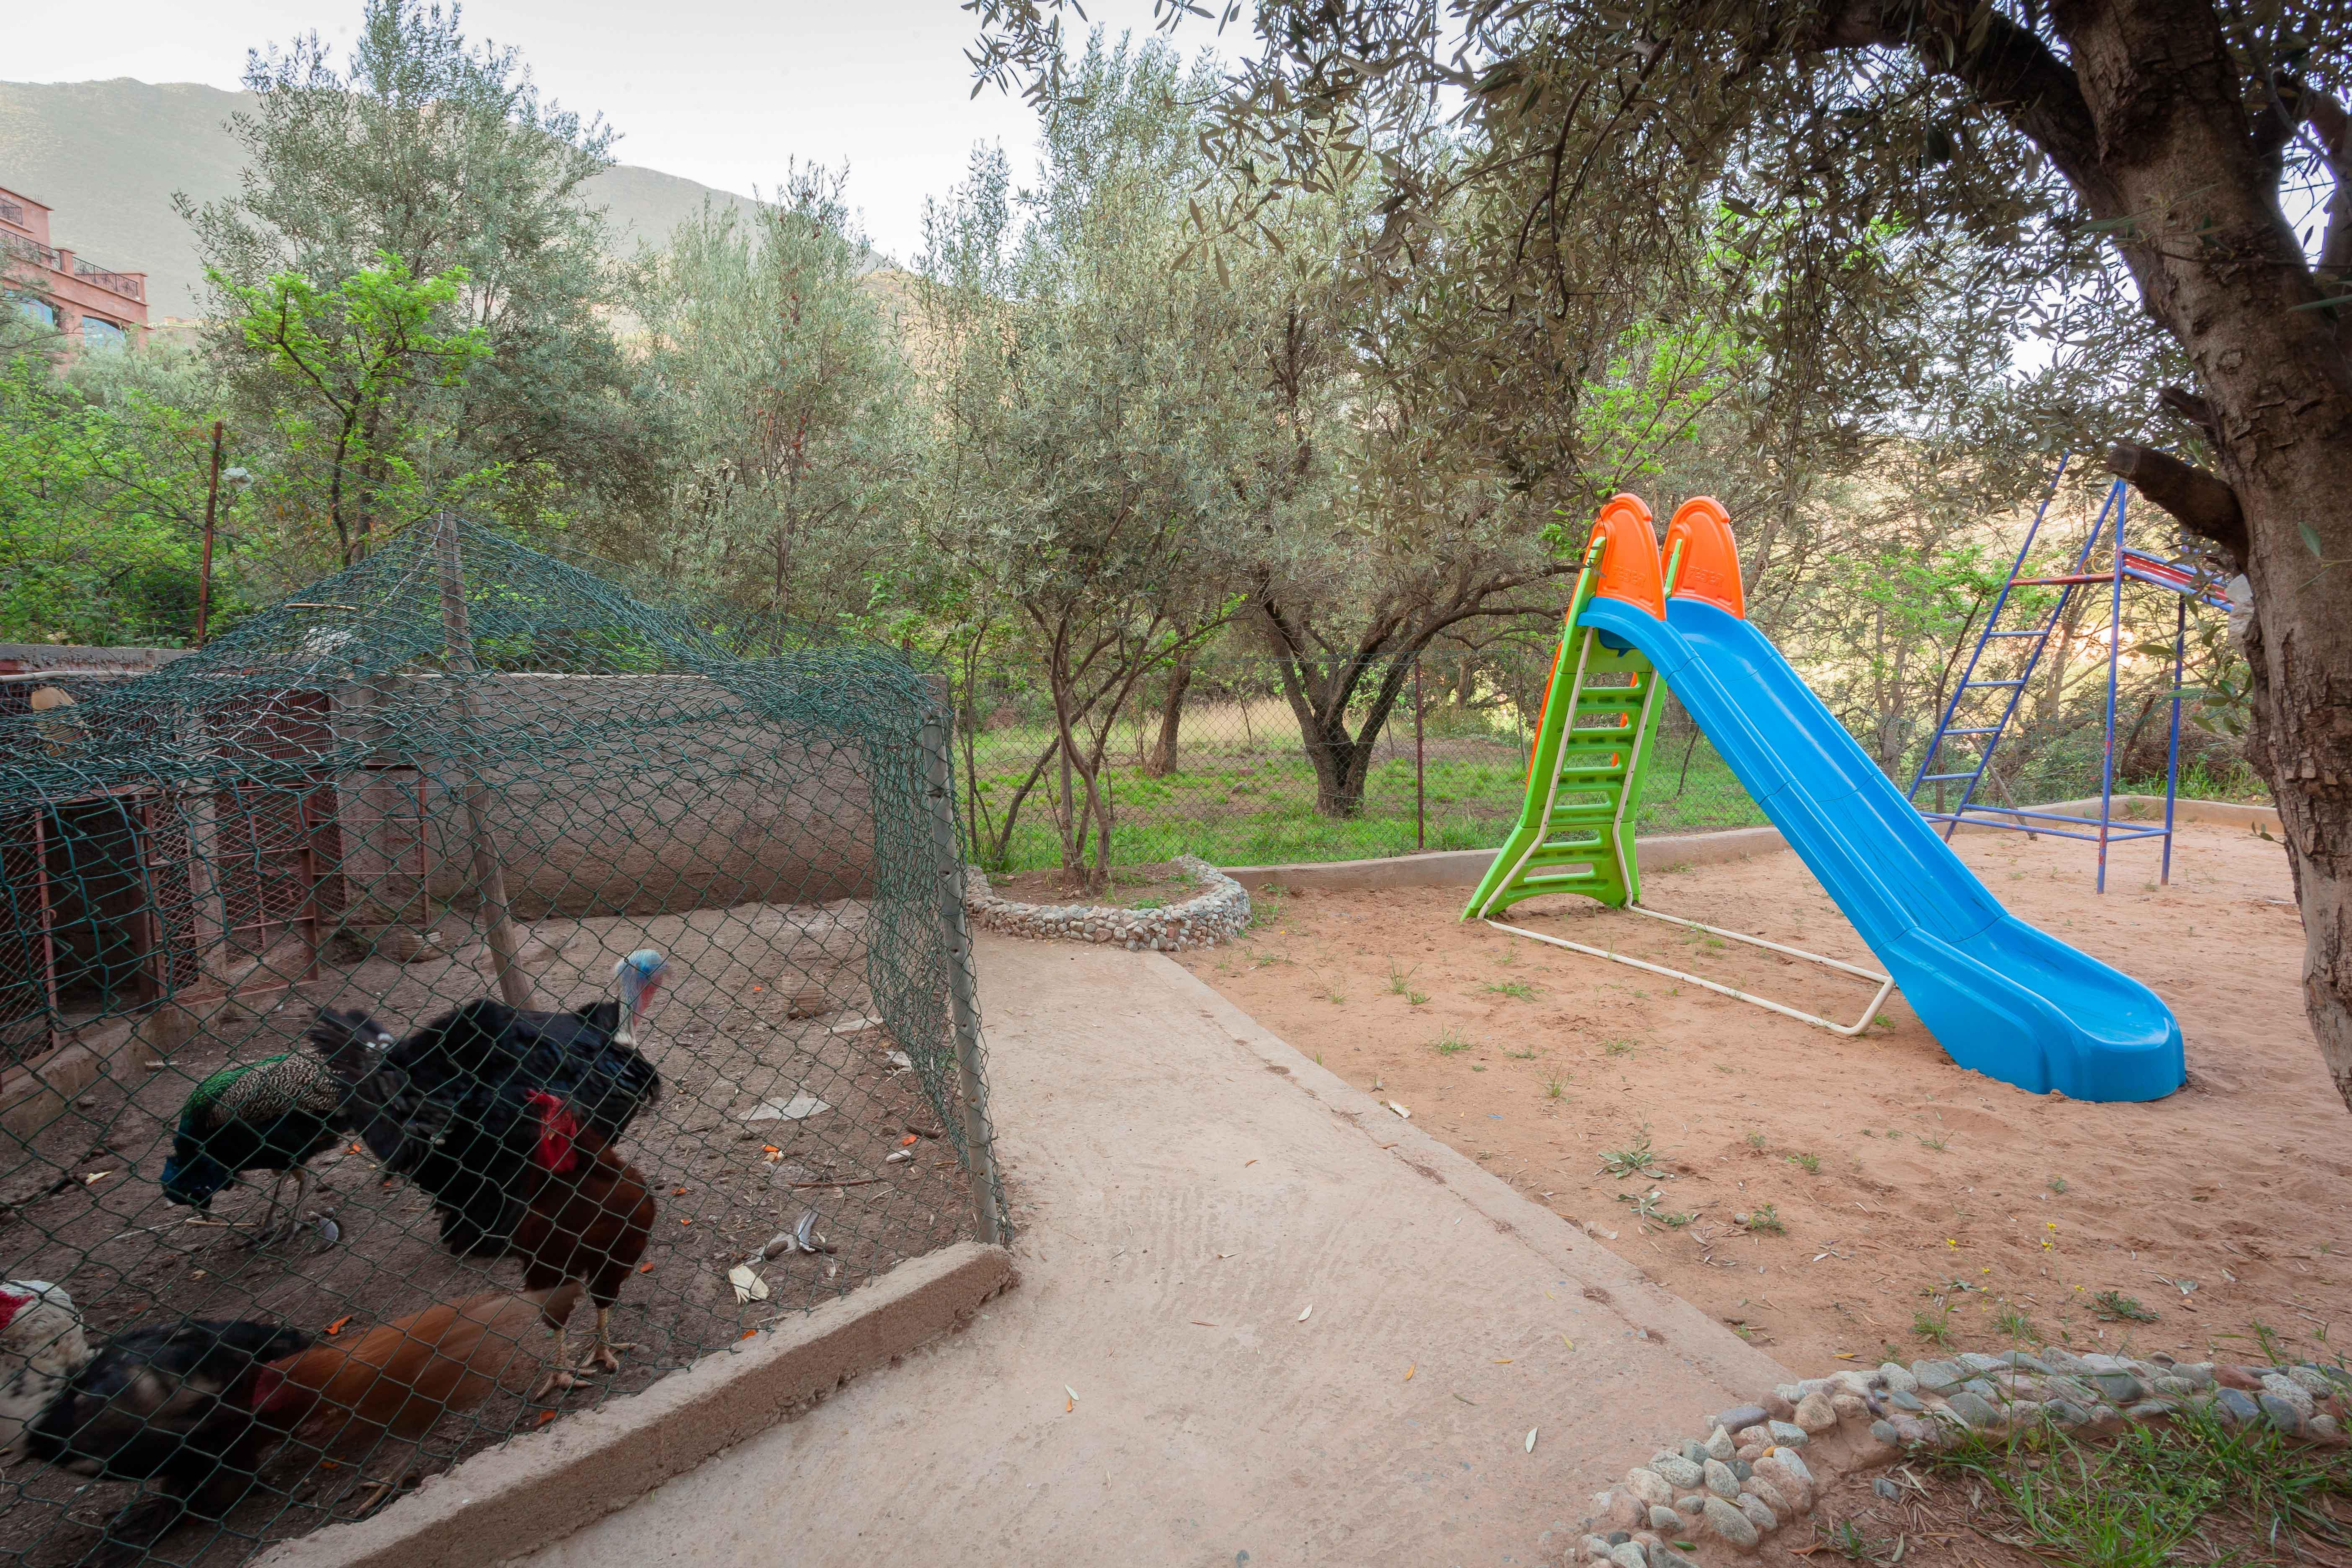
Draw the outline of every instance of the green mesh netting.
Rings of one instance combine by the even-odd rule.
[[[956,842],[944,704],[924,675],[884,648],[817,643],[743,658],[744,642],[494,533],[442,518],[152,674],[111,685],[50,685],[0,723],[0,1120],[7,1279],[0,1303],[0,1440],[25,1454],[0,1479],[0,1554],[35,1564],[137,1560],[216,1563],[376,1505],[468,1452],[661,1375],[950,1241],[1001,1237]]]

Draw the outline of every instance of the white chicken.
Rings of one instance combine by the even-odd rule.
[[[64,1288],[42,1280],[15,1279],[0,1282],[0,1459],[16,1456],[26,1426],[48,1405],[55,1394],[91,1357],[80,1315]]]

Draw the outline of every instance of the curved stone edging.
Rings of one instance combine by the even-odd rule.
[[[975,921],[990,929],[1025,938],[1122,944],[1129,951],[1179,952],[1236,938],[1245,931],[1253,915],[1248,894],[1242,885],[1197,856],[1178,856],[1174,863],[1208,886],[1206,890],[1178,904],[1157,910],[1134,910],[1116,906],[1027,904],[997,897],[978,868],[966,870],[966,908]]]
[[[1626,1568],[1696,1568],[1672,1541],[1712,1540],[1751,1553],[1771,1531],[1812,1510],[1824,1486],[1798,1452],[1817,1437],[1847,1436],[1829,1469],[1868,1469],[1911,1453],[1951,1446],[1967,1431],[1996,1434],[2039,1423],[2098,1430],[2168,1417],[2185,1407],[2205,1407],[2230,1424],[2270,1426],[2287,1437],[2332,1446],[2346,1441],[2345,1421],[2352,1416],[2352,1373],[2319,1364],[2246,1366],[2081,1353],[2053,1345],[2036,1352],[1967,1353],[1780,1384],[1762,1400],[1717,1414],[1706,1436],[1664,1448],[1593,1500],[1579,1550],[1569,1559]]]

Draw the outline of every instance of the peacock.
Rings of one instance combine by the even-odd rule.
[[[199,1082],[183,1105],[171,1155],[162,1171],[161,1188],[169,1202],[208,1211],[214,1195],[249,1171],[275,1172],[267,1215],[252,1244],[264,1247],[291,1236],[301,1223],[315,1179],[306,1163],[335,1143],[356,1123],[350,1083],[367,1075],[394,1040],[388,1031],[374,1028],[311,1032],[323,1054],[291,1053],[222,1067]],[[280,1221],[279,1200],[289,1173],[295,1177],[297,1196]]]

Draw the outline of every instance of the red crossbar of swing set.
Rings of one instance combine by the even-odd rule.
[[[2123,575],[2191,596],[2212,606],[2226,610],[2229,606],[2227,596],[2209,582],[2200,584],[2198,575],[2155,557],[2126,547]],[[2113,571],[2015,579],[2016,585],[2067,585],[2110,582],[2114,575]]]

